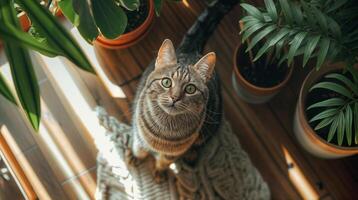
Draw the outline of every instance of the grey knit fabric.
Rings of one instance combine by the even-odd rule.
[[[98,136],[95,140],[99,152],[98,156],[97,183],[96,200],[152,200],[199,199],[208,200],[225,199],[229,200],[242,199],[256,200],[263,199],[270,199],[270,192],[268,186],[263,180],[260,174],[252,164],[247,154],[241,147],[237,137],[233,134],[229,123],[224,121],[219,133],[212,138],[199,153],[199,159],[194,167],[188,166],[180,160],[171,165],[171,170],[167,181],[157,185],[152,176],[153,160],[149,158],[144,161],[137,167],[127,166],[124,161],[124,154],[125,150],[131,142],[131,127],[123,123],[118,122],[115,118],[108,116],[104,109],[100,107],[96,109],[100,123],[107,130],[105,135]]]

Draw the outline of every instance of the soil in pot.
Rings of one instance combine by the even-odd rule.
[[[241,45],[243,46],[239,48],[239,51],[236,56],[239,71],[246,81],[258,87],[269,88],[277,85],[283,81],[286,77],[288,72],[289,72],[289,68],[285,65],[278,66],[275,61],[271,63],[266,64],[266,59],[267,55],[264,54],[262,57],[255,62],[255,68],[251,63],[250,58],[248,53],[244,53],[247,47],[246,43]],[[257,49],[253,48],[253,55],[256,55]],[[261,45],[256,45],[259,46]]]
[[[124,9],[128,19],[128,23],[126,28],[124,34],[132,31],[139,27],[142,23],[143,24],[147,17],[149,13],[149,4],[148,0],[140,0],[140,5],[138,9],[138,10],[131,11]]]
[[[314,105],[313,104],[330,98],[335,97],[346,98],[341,95],[337,93],[330,90],[322,89],[315,89],[313,90],[307,94],[306,101],[305,109],[306,117],[308,121],[318,114],[319,113],[325,110],[325,108],[315,108],[308,110],[307,109],[310,105]],[[327,126],[321,129],[315,131],[316,134],[324,140],[327,141],[328,133],[329,133],[330,125]],[[351,146],[349,146],[345,135],[344,137],[342,145],[342,146],[347,147],[357,147],[358,145],[356,144],[352,141]],[[326,79],[324,74],[315,84],[319,82],[326,81],[334,82],[338,83],[339,82],[334,79],[327,78]],[[353,80],[352,75],[349,73],[342,73],[342,70],[337,71],[329,72],[329,74],[334,72],[339,73],[344,75],[351,80]],[[332,140],[331,139],[330,143],[338,146],[338,142],[337,133],[336,133]],[[309,123],[313,131],[317,124],[321,121],[319,120],[312,122]]]

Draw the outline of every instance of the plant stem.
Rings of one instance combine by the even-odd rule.
[[[249,53],[250,63],[253,69],[256,69],[256,66],[253,60],[254,60],[253,54],[250,48]],[[242,22],[240,19],[239,23],[240,29],[243,30],[244,26],[243,20]],[[247,45],[248,48],[250,44],[250,42],[249,38],[246,39]]]
[[[46,5],[47,9],[49,9],[52,3],[52,0],[49,0],[47,6]]]

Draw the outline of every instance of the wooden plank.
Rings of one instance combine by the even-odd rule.
[[[17,181],[19,185],[18,187],[20,187],[27,199],[32,200],[34,200],[38,198],[33,188],[25,174],[23,170],[16,159],[8,144],[2,134],[1,132],[0,135],[0,150],[4,156],[4,158],[8,164],[8,168],[13,172],[14,177]],[[2,126],[0,132],[8,131],[5,126]]]
[[[94,167],[88,170],[89,171],[84,172],[78,176],[71,179],[61,184],[64,190],[70,199],[76,200],[77,199],[94,199],[95,195],[96,187],[96,171],[97,169],[98,168]]]

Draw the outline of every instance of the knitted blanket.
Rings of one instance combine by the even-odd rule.
[[[96,109],[100,124],[107,130],[106,134],[95,138],[96,145],[99,151],[98,158],[96,200],[156,200],[195,199],[205,200],[228,199],[226,200],[245,199],[270,199],[270,192],[268,187],[257,170],[252,164],[247,154],[241,147],[237,138],[233,133],[229,124],[225,119],[218,133],[200,150],[197,164],[193,167],[179,160],[171,165],[167,181],[159,184],[154,181],[152,174],[153,166],[153,159],[149,158],[144,161],[138,166],[127,166],[124,161],[125,149],[127,149],[131,143],[131,127],[123,123],[118,122],[114,117],[108,116],[104,109],[100,107]]]

